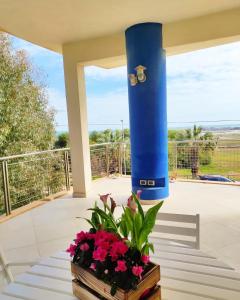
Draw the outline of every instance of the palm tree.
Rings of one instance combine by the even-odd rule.
[[[191,140],[189,151],[190,157],[190,163],[192,175],[192,178],[196,178],[198,174],[199,170],[199,166],[200,150],[207,151],[211,150],[213,151],[217,145],[213,142],[205,143],[201,143],[198,141],[208,140],[212,140],[213,136],[211,132],[207,132],[203,134],[202,133],[202,127],[194,125],[192,129],[186,129],[186,139]]]
[[[202,127],[199,126],[198,128],[197,125],[194,125],[193,129],[186,129],[185,132],[185,136],[187,140],[199,140],[202,132]]]

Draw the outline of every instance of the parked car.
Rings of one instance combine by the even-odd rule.
[[[219,175],[199,175],[199,179],[202,180],[212,181],[225,182],[231,182],[240,183],[233,180],[223,176]]]

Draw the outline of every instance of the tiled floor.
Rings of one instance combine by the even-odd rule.
[[[73,199],[68,195],[60,199],[52,201],[16,217],[4,223],[0,224],[0,244],[4,249],[9,260],[36,260],[43,256],[47,256],[61,249],[65,249],[74,236],[76,232],[87,228],[87,223],[83,220],[75,217],[85,217],[90,214],[85,210],[91,206],[98,197],[98,193],[106,193],[111,192],[119,205],[125,202],[130,193],[130,178],[119,178],[117,179],[102,179],[94,181],[92,191],[87,199]],[[200,213],[201,223],[201,249],[217,257],[221,260],[240,270],[240,187],[214,185],[197,183],[176,182],[170,184],[170,190],[171,196],[165,202],[161,211],[180,213]],[[14,271],[21,272],[23,268]]]

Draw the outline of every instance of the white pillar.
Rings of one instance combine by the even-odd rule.
[[[65,57],[64,58],[64,65],[65,81],[67,101],[68,120],[71,155],[72,170],[73,190],[73,197],[86,197],[91,185],[91,170],[90,155],[89,140],[87,116],[87,106],[84,71],[84,67],[72,62]]]

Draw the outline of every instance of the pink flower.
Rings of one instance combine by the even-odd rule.
[[[99,246],[103,243],[105,242],[109,242],[110,244],[113,243],[118,240],[117,236],[115,234],[107,232],[108,231],[101,230],[99,231],[97,231],[95,237],[95,246]]]
[[[96,269],[96,264],[95,263],[91,263],[90,268],[91,269],[95,271]]]
[[[133,266],[132,271],[133,274],[141,279],[141,275],[143,271],[143,267],[141,266]]]
[[[142,193],[142,190],[137,190],[137,191],[136,195],[139,200]]]
[[[77,247],[77,245],[70,244],[69,248],[65,251],[71,254],[70,255],[71,257],[75,255],[75,251]]]
[[[108,199],[111,194],[106,194],[104,195],[98,195],[100,196],[100,200],[104,203],[102,204],[107,204]]]
[[[99,247],[93,252],[93,259],[97,260],[102,262],[105,261],[106,255],[107,257],[107,253],[106,249],[103,249]]]
[[[117,251],[118,254],[121,255],[125,255],[125,254],[128,250],[128,246],[122,241],[117,241],[119,242],[115,242],[113,245],[113,247],[115,247]]]
[[[85,232],[83,231],[82,231],[76,234],[75,244],[76,243],[77,244],[81,242],[87,238],[87,236]]]
[[[110,244],[115,243],[117,240],[118,242],[118,238],[115,234],[111,233],[108,233],[108,235],[107,239]]]
[[[80,248],[82,251],[88,251],[89,249],[89,245],[86,243],[85,243],[81,245]]]
[[[127,269],[126,262],[123,260],[118,260],[117,263],[117,267],[115,269],[116,272],[125,272]]]
[[[111,258],[112,261],[116,261],[118,258],[119,257],[116,251],[112,249],[111,249],[109,254]]]
[[[95,239],[96,234],[92,233],[86,233],[86,239],[91,240],[91,239]]]
[[[110,243],[107,241],[103,241],[99,242],[99,247],[106,250],[109,250],[110,246]]]
[[[120,256],[124,256],[128,250],[128,246],[122,241],[116,241],[118,242],[114,242],[111,247],[110,252],[111,253],[109,253],[112,259],[112,261],[114,261]]]
[[[110,197],[111,205],[111,213],[114,213],[114,211],[116,207],[116,203],[112,197]]]
[[[134,199],[133,198],[132,194],[128,199],[127,205],[131,210],[133,213],[136,213],[137,207],[137,205]]]
[[[141,260],[144,264],[148,264],[150,259],[151,258],[147,255],[142,255]]]

